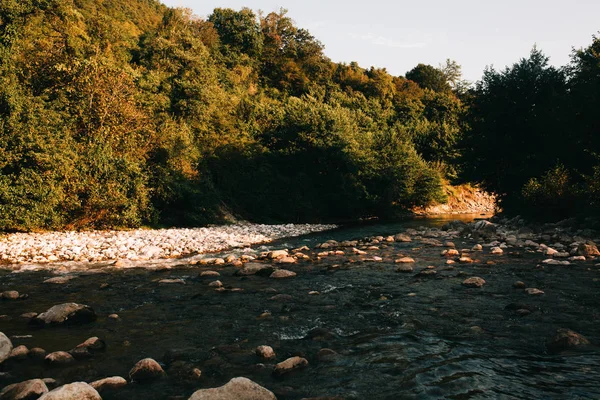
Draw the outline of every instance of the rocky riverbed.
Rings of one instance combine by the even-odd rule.
[[[600,398],[600,330],[596,322],[600,316],[600,258],[596,231],[570,230],[553,224],[531,229],[514,220],[498,224],[483,220],[469,223],[457,221],[419,226],[422,222],[348,228],[224,253],[184,258],[168,268],[116,270],[101,263],[87,265],[88,269],[54,275],[51,271],[0,272],[1,301],[0,308],[0,383],[2,400],[26,394],[32,399],[221,399],[331,399],[548,398]]]
[[[204,228],[182,229],[143,229],[123,231],[59,232],[37,233],[19,233],[0,236],[0,266],[10,264],[42,264],[68,261],[81,262],[97,262],[115,260],[142,261],[180,257],[193,254],[213,252],[230,248],[245,247],[260,243],[268,243],[284,237],[293,237],[326,230],[335,229],[335,225],[290,224],[284,225],[238,224]],[[12,265],[13,270],[21,267]]]

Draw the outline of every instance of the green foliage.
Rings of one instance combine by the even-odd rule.
[[[447,92],[451,90],[451,87],[448,81],[449,77],[441,70],[429,65],[423,64],[419,64],[415,67],[406,73],[406,78],[418,84],[422,89],[429,89],[438,92]],[[453,75],[450,79],[457,79]]]
[[[186,9],[169,9],[156,0],[76,0],[6,1],[0,4],[0,230],[72,229],[140,226],[146,224],[193,226],[219,222],[230,212],[255,221],[316,221],[351,219],[368,215],[390,216],[411,207],[444,200],[442,187],[445,171],[451,171],[456,156],[455,145],[461,133],[463,105],[452,91],[423,89],[410,80],[389,75],[385,69],[362,69],[356,64],[333,64],[323,53],[323,45],[308,32],[295,26],[285,10],[257,16],[250,10],[216,9],[206,22]]]

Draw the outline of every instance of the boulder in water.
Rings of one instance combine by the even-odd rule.
[[[238,377],[231,380],[226,384],[220,387],[208,389],[202,389],[195,392],[188,400],[273,400],[277,400],[275,396],[272,392],[252,381],[246,378]]]

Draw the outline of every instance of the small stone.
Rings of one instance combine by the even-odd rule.
[[[90,385],[92,387],[100,393],[117,390],[127,385],[127,381],[123,378],[119,376],[112,377],[106,378],[92,382]]]
[[[257,347],[255,351],[257,356],[258,356],[265,359],[271,359],[276,357],[276,355],[272,347],[264,345],[262,345]]]
[[[465,263],[473,263],[473,260],[469,257],[460,257],[459,260],[459,262],[464,264]]]
[[[13,349],[8,357],[12,360],[22,360],[27,359],[29,353],[29,349],[25,346],[21,345],[14,348]]]
[[[328,348],[323,348],[318,351],[317,356],[318,360],[322,362],[327,362],[332,361],[339,356],[339,354],[333,350]]]
[[[401,265],[397,267],[396,272],[405,273],[412,273],[414,270],[413,266],[405,264],[406,265]]]
[[[354,254],[359,255],[366,255],[367,253],[366,251],[358,250],[360,249],[353,248],[352,250]]]
[[[278,294],[276,295],[271,297],[270,300],[277,301],[281,301],[283,302],[290,301],[294,298],[290,295],[284,294]]]
[[[544,291],[541,290],[536,288],[526,288],[525,291],[528,295],[540,295],[544,294]]]
[[[395,234],[394,240],[397,242],[410,242],[412,241],[411,237],[405,234],[397,234],[396,236]]]
[[[205,271],[201,272],[199,276],[202,277],[219,277],[220,275],[220,273],[216,271],[208,270],[210,271]]]
[[[185,286],[185,282],[183,279],[177,278],[175,279],[162,279],[158,281],[158,283],[163,284],[184,284]]]
[[[215,280],[217,281],[210,282],[208,286],[211,287],[219,288],[223,287],[223,283],[219,280]]]
[[[17,300],[19,297],[19,292],[17,291],[4,291],[6,292],[2,292],[0,297],[4,300]]]
[[[521,281],[518,281],[513,284],[513,286],[514,288],[519,289],[524,289],[526,288],[526,284],[525,283]]]
[[[413,258],[409,257],[403,257],[394,261],[396,262],[394,263],[413,263],[416,261]]]
[[[60,277],[56,277],[44,280],[43,283],[50,284],[65,284],[74,279],[76,278],[73,276],[58,276]]]
[[[562,261],[555,259],[545,259],[547,260],[543,260],[542,263],[548,265],[561,265],[566,266],[570,265],[570,262],[568,261]],[[556,258],[556,255],[555,256]]]
[[[52,366],[62,366],[69,365],[75,362],[75,360],[72,355],[66,352],[62,351],[58,351],[48,354],[45,358],[45,362]]]
[[[471,250],[474,251],[481,251],[483,250],[483,246],[480,244],[475,244],[472,248]]]
[[[45,350],[41,348],[36,348],[38,347],[30,349],[28,354],[30,358],[38,360],[42,360],[45,358],[47,354]]]
[[[474,288],[480,288],[486,283],[485,280],[479,277],[472,277],[463,281],[462,285],[467,287]]]
[[[297,275],[295,272],[283,269],[278,269],[273,272],[270,276],[270,278],[277,279],[282,279],[294,277]]]
[[[492,247],[490,251],[492,255],[502,255],[503,253],[503,252],[502,248],[498,247]]]
[[[274,260],[286,257],[289,255],[287,250],[276,250],[268,253],[267,258]]]
[[[317,291],[311,291],[307,294],[312,295],[320,295],[321,293]]]
[[[281,376],[288,373],[293,371],[307,366],[309,361],[304,358],[296,356],[289,358],[282,362],[278,363],[273,371],[273,375],[277,376]]]
[[[121,317],[117,314],[112,314],[108,315],[108,318],[112,320],[119,320],[120,318]]]

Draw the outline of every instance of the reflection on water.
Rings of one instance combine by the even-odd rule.
[[[51,377],[64,382],[95,379],[117,375],[125,376],[138,359],[149,357],[167,363],[166,351],[180,349],[182,358],[203,370],[201,379],[193,383],[180,378],[172,369],[167,371],[170,377],[149,385],[132,385],[104,399],[164,399],[173,396],[187,397],[196,389],[221,385],[234,376],[245,376],[274,391],[280,400],[322,396],[340,396],[344,398],[401,399],[600,398],[600,354],[594,349],[557,355],[545,354],[544,340],[559,327],[568,327],[583,334],[594,343],[600,343],[599,310],[600,274],[594,265],[536,268],[541,256],[525,254],[522,258],[481,256],[481,263],[447,268],[437,248],[418,248],[417,243],[396,243],[378,253],[385,259],[382,263],[349,263],[342,257],[291,266],[298,276],[289,280],[233,276],[234,267],[222,267],[220,279],[226,286],[244,288],[244,292],[217,293],[206,284],[212,279],[197,279],[197,274],[209,267],[194,267],[160,271],[131,270],[78,276],[65,285],[44,285],[40,282],[52,275],[45,272],[0,275],[0,291],[11,289],[31,295],[28,300],[0,303],[0,312],[15,318],[0,323],[0,330],[11,336],[28,336],[13,342],[50,351],[68,350],[93,335],[105,339],[107,351],[69,368],[49,368],[33,362],[15,363],[4,367],[13,377],[2,376],[0,386],[35,377]],[[42,312],[53,305],[70,301],[91,305],[100,316],[97,322],[87,325],[33,330],[17,316],[30,311]],[[418,220],[396,224],[347,227],[338,231],[282,241],[274,247],[311,245],[331,238],[341,240],[377,234],[397,233],[408,226],[429,225],[439,226],[442,220]],[[307,369],[279,379],[272,377],[270,368],[253,354],[254,347],[264,344],[274,347],[279,362],[292,355],[302,355],[311,362]],[[415,272],[429,265],[437,266],[437,276],[428,278],[396,273],[392,261],[399,252],[416,258]],[[545,296],[529,296],[511,286],[517,279],[544,290]],[[482,276],[488,283],[481,289],[466,289],[460,285],[466,276]],[[523,318],[505,307],[512,303],[521,303],[534,311]],[[157,279],[183,278],[186,285],[159,285]],[[316,355],[322,347],[334,350],[339,355],[325,358]],[[292,295],[291,301],[269,300],[276,293]],[[108,314],[119,313],[120,321],[108,320]],[[459,248],[473,245],[455,240]],[[487,259],[496,261],[495,265],[485,265]],[[267,311],[271,316],[258,318]],[[321,295],[307,295],[314,290]]]

